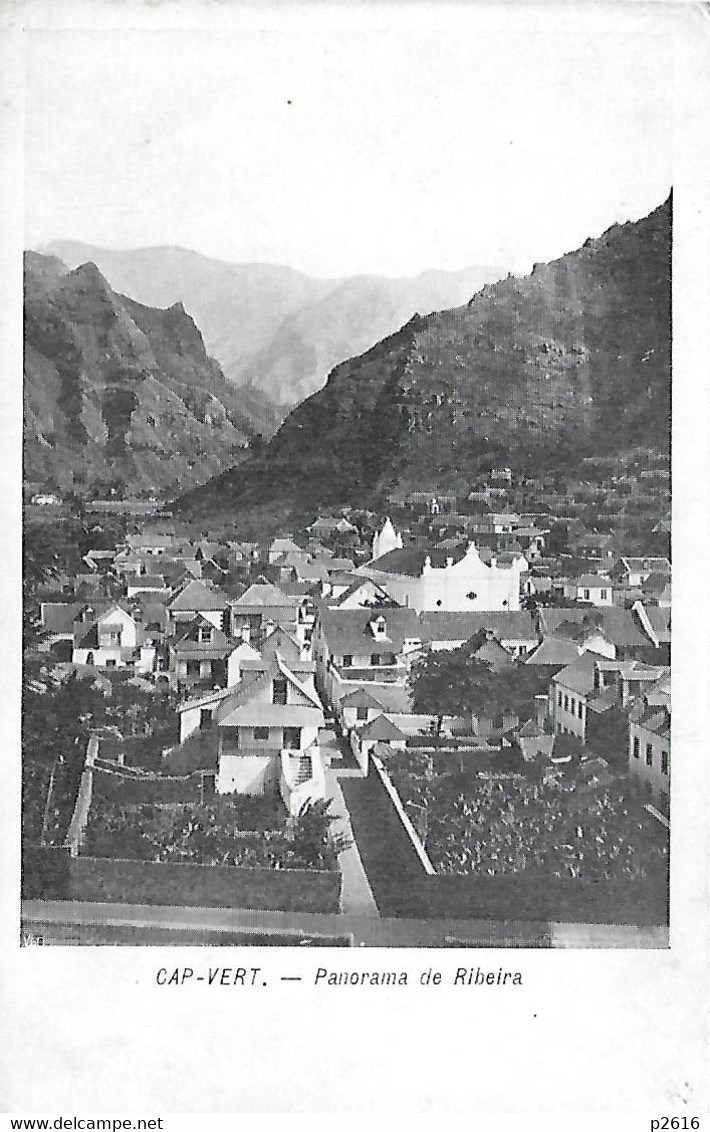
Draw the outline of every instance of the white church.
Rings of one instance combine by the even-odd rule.
[[[381,531],[374,536],[372,559],[356,571],[382,587],[399,604],[421,612],[446,611],[453,612],[518,611],[520,607],[520,578],[528,569],[528,562],[522,554],[506,555],[499,561],[495,556],[485,563],[473,542],[459,556],[419,547],[404,547],[402,538],[387,517]]]

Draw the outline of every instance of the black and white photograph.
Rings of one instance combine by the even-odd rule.
[[[678,813],[675,772],[687,797],[707,788],[704,704],[672,725],[671,604],[687,626],[703,609],[702,585],[674,581],[674,521],[680,510],[706,531],[707,498],[677,494],[676,459],[707,461],[707,430],[688,408],[689,387],[676,377],[676,259],[704,198],[687,169],[680,62],[710,26],[703,4],[441,5],[351,4],[248,5],[95,5],[108,19],[92,23],[82,5],[27,5],[22,48],[21,471],[21,734],[7,757],[21,767],[21,849],[14,939],[75,962],[153,961],[158,986],[240,978],[292,953],[314,988],[394,994],[410,959],[439,967],[457,991],[483,985],[511,997],[523,983],[524,955],[540,951],[673,953],[675,838],[698,833],[696,865],[703,862],[705,827]],[[708,646],[698,619],[693,647]]]

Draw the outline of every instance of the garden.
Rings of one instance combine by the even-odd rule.
[[[631,880],[666,875],[668,864],[668,832],[645,811],[641,802],[625,793],[623,780],[608,772],[594,775],[585,772],[585,762],[576,761],[567,768],[535,769],[526,764],[521,773],[461,772],[458,765],[449,773],[438,773],[429,754],[408,751],[386,759],[386,768],[438,874],[498,877],[526,873],[561,879],[600,880]]]
[[[337,868],[337,854],[343,846],[342,839],[332,831],[333,815],[329,814],[328,804],[319,802],[307,807],[295,818],[289,818],[278,795],[214,797],[204,802],[138,802],[142,786],[146,786],[155,799],[155,779],[143,784],[134,779],[120,779],[114,775],[107,776],[98,771],[93,775],[98,788],[93,797],[81,852],[84,857],[109,858],[150,862],[291,869],[331,870]],[[108,801],[105,781],[117,780],[126,784],[122,800]],[[173,779],[158,784],[172,794]],[[111,785],[114,798],[123,791]]]

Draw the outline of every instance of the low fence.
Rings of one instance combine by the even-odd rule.
[[[71,898],[75,900],[159,905],[240,908],[302,912],[338,912],[341,876],[339,871],[318,871],[150,862],[101,858],[79,857],[71,860]]]
[[[372,754],[371,758],[372,764],[402,824],[423,867],[426,874],[430,876],[435,875],[436,871],[428,856],[420,839],[411,821],[404,808],[398,793],[378,756]]]
[[[99,738],[95,735],[91,735],[88,742],[85,760],[74,809],[65,840],[65,844],[73,857],[78,855],[85,831],[92,799],[94,765],[99,749]]]

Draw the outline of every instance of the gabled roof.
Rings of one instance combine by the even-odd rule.
[[[443,551],[435,547],[421,546],[409,546],[393,550],[380,557],[369,562],[364,569],[391,574],[396,574],[413,577],[420,577],[427,557],[430,558],[432,567],[442,568],[446,566],[448,558],[453,558],[454,562],[460,561],[464,556],[466,547]]]
[[[340,699],[339,704],[340,708],[364,708],[384,710],[383,704],[373,696],[365,688],[359,688]]]
[[[578,587],[591,588],[604,588],[608,590],[612,588],[612,583],[608,577],[605,577],[600,574],[584,574],[571,580],[571,584]]]
[[[386,742],[391,741],[401,741],[406,738],[405,734],[389,719],[387,715],[381,714],[374,719],[357,729],[359,735],[361,739],[369,741],[374,740]]]
[[[186,656],[188,655],[201,656],[207,659],[211,657],[223,656],[232,650],[233,644],[226,634],[212,625],[209,621],[199,613],[186,627],[179,637],[170,643],[170,648],[180,655]],[[209,628],[211,639],[207,642],[200,642],[196,639],[200,628]]]
[[[275,537],[269,547],[269,553],[286,553],[293,552],[302,553],[302,550],[291,538]]]
[[[562,622],[581,622],[587,619],[602,630],[609,641],[618,648],[649,646],[650,641],[631,610],[613,607],[592,610],[581,608],[544,608],[539,611],[541,625],[545,633],[555,634]]]
[[[263,608],[296,607],[299,603],[296,597],[285,593],[278,587],[268,582],[252,584],[241,596],[231,603],[234,608],[248,607]]]
[[[168,608],[173,611],[222,611],[228,609],[228,603],[225,597],[221,592],[212,589],[196,579],[187,583],[169,604]]]
[[[537,648],[525,658],[524,663],[529,665],[552,666],[562,667],[574,661],[579,655],[578,648],[573,641],[553,636],[547,636]]]
[[[320,609],[319,617],[322,630],[331,652],[336,655],[369,655],[378,650],[397,653],[401,652],[405,640],[421,640],[422,631],[416,612],[410,608],[397,607],[393,608],[361,609],[344,610],[327,608]],[[370,623],[380,617],[384,617],[386,624],[386,638],[376,639],[370,628]]]
[[[597,654],[588,651],[576,658],[552,678],[566,688],[581,695],[586,695],[594,691],[595,663],[600,662],[608,663],[607,659]]]
[[[69,633],[73,631],[73,623],[76,616],[82,608],[82,603],[60,603],[48,602],[41,604],[41,612],[43,628],[50,633]]]

